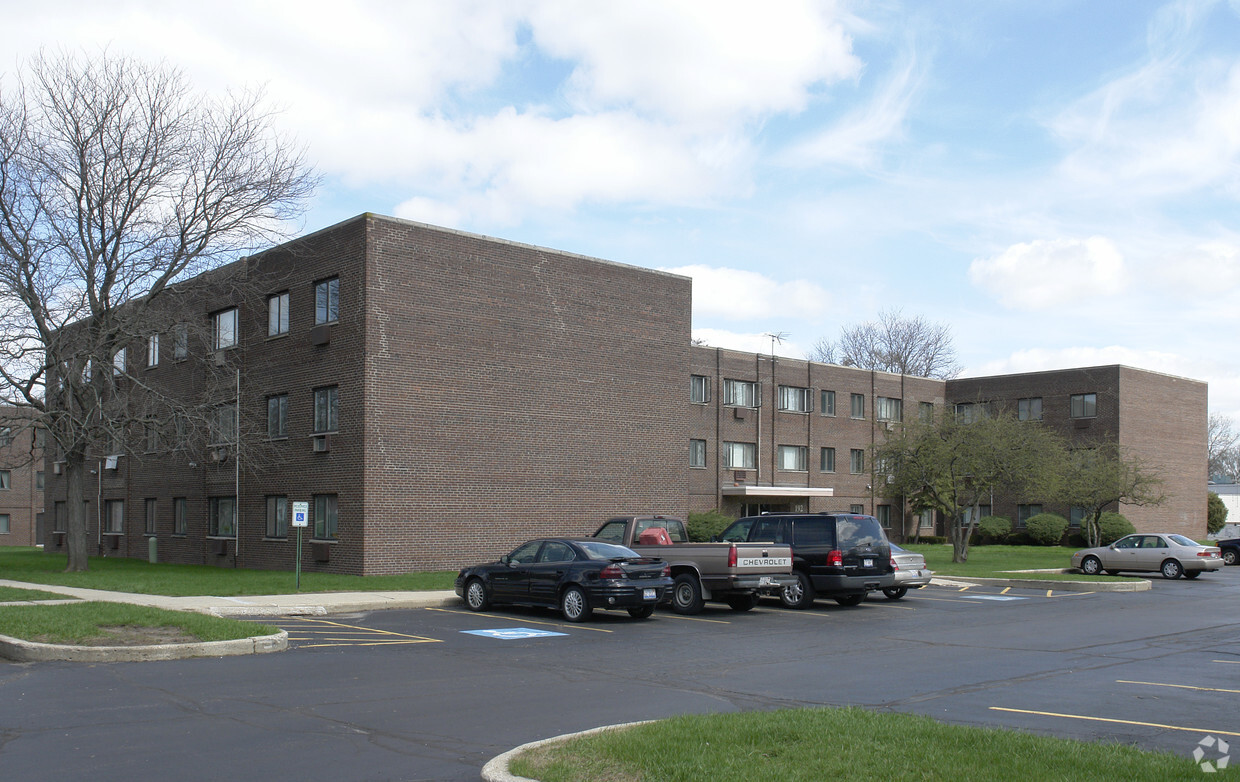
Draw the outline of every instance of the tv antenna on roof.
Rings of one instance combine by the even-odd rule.
[[[782,344],[784,340],[791,335],[787,332],[782,331],[778,332],[773,332],[762,335],[771,339],[771,355],[774,356],[774,349],[776,344]]]

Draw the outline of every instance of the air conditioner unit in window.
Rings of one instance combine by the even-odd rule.
[[[329,344],[330,338],[330,326],[324,324],[312,327],[309,334],[311,344],[315,346],[320,346]]]
[[[221,350],[216,350],[211,355],[211,362],[214,366],[221,367],[225,366],[226,362],[226,358],[225,351]]]
[[[313,451],[317,453],[329,452],[331,445],[329,435],[317,435],[312,438],[313,447]]]
[[[228,450],[227,446],[221,446],[219,447],[211,448],[209,452],[209,457],[212,461],[219,462],[223,462],[227,460],[228,456]]]
[[[53,473],[57,475],[62,474],[63,468],[63,462],[56,461],[58,462],[53,462]]]

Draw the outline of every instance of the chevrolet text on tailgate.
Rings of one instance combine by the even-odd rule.
[[[690,543],[683,520],[660,516],[614,517],[599,527],[593,536],[626,546],[643,555],[660,557],[669,563],[674,581],[672,591],[672,607],[678,614],[700,613],[706,600],[724,602],[734,610],[745,611],[754,607],[762,595],[779,595],[785,587],[797,583],[792,571],[792,550],[784,544],[739,542],[707,543]]]

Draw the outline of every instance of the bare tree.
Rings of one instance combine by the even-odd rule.
[[[1234,481],[1240,474],[1240,432],[1235,431],[1233,419],[1219,414],[1210,414],[1208,418],[1208,472],[1210,476],[1226,477]]]
[[[906,318],[900,310],[885,310],[879,314],[879,319],[843,328],[837,342],[822,338],[815,345],[810,355],[811,360],[908,375],[948,379],[958,376],[963,369],[957,362],[950,327],[944,324],[932,323],[921,316]]]
[[[134,421],[176,416],[150,395],[137,405],[130,391],[138,385],[121,351],[153,334],[182,338],[171,330],[179,318],[177,283],[287,235],[288,220],[299,216],[318,182],[299,149],[275,132],[260,93],[243,93],[216,99],[194,93],[180,71],[106,53],[95,56],[39,55],[19,69],[12,87],[0,95],[0,373],[0,399],[33,412],[67,477],[68,570],[87,570],[87,533],[83,492],[88,455],[125,436]]]

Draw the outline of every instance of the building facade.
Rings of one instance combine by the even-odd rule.
[[[30,418],[14,408],[0,409],[0,546],[31,546],[42,540],[41,525],[43,518],[45,481],[41,436],[41,430],[30,425]]]
[[[1074,437],[1105,434],[1149,457],[1166,473],[1169,504],[1157,510],[1120,508],[1140,527],[1205,534],[1205,385],[1118,366],[948,382],[691,345],[691,282],[676,275],[366,213],[204,275],[182,290],[187,321],[139,338],[113,360],[112,379],[131,394],[136,412],[123,442],[98,446],[87,479],[87,515],[92,543],[103,554],[235,567],[294,569],[300,529],[303,570],[368,575],[451,568],[499,555],[532,536],[589,534],[608,516],[719,510],[735,515],[773,510],[853,510],[877,515],[896,540],[941,531],[941,520],[911,514],[902,500],[884,497],[869,460],[872,447],[899,423],[976,402],[1021,404]],[[141,388],[173,398],[208,397],[211,425],[205,441],[186,440],[175,421],[143,420]],[[43,539],[49,550],[63,549],[68,497],[56,454],[48,454],[46,501],[53,512]],[[993,512],[1016,519],[1040,498],[1014,498]],[[301,502],[307,510],[304,529],[294,525]],[[1090,416],[1071,412],[1091,396]]]

